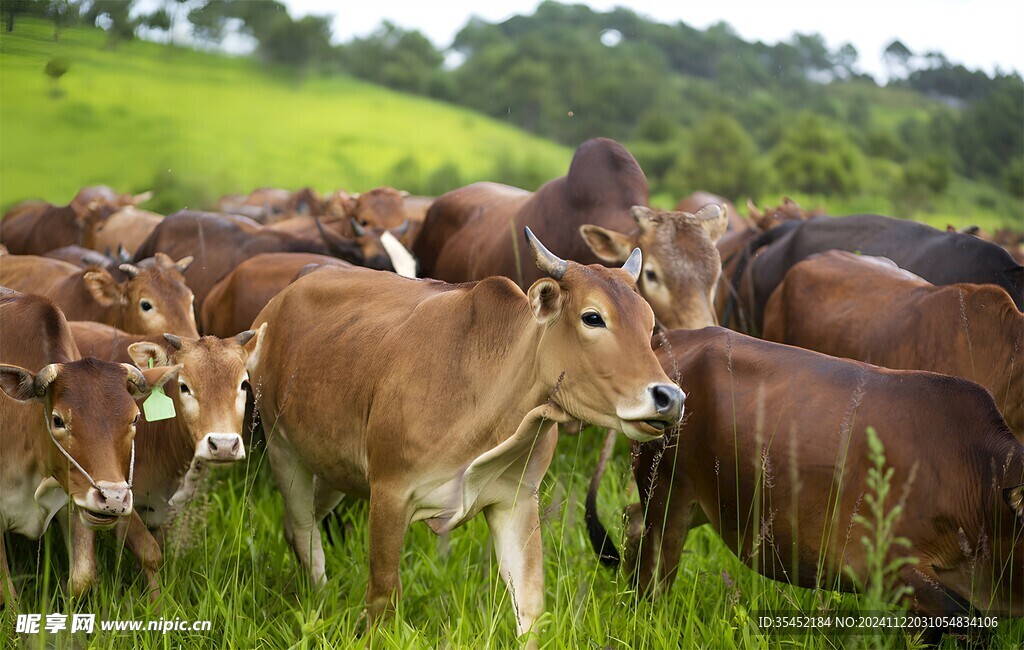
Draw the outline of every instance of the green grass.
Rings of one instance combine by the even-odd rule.
[[[161,576],[163,588],[158,614],[144,597],[144,584],[129,553],[119,553],[111,536],[102,540],[100,558],[102,583],[80,602],[62,595],[68,566],[55,525],[38,544],[13,535],[13,569],[23,599],[0,614],[0,638],[12,636],[17,613],[94,613],[98,619],[171,620],[211,620],[211,632],[159,632],[77,634],[78,647],[99,648],[330,648],[359,647],[364,624],[360,617],[368,574],[366,507],[362,501],[340,507],[347,528],[344,537],[325,547],[329,582],[320,593],[313,591],[281,534],[281,502],[259,445],[242,465],[217,472],[204,499],[189,506],[171,538]],[[824,638],[815,635],[788,637],[761,631],[751,617],[755,609],[817,611],[821,605],[853,612],[863,601],[853,595],[801,589],[766,579],[741,565],[707,526],[691,532],[674,589],[656,601],[638,600],[622,576],[599,567],[584,535],[583,496],[601,445],[602,432],[589,428],[577,436],[562,435],[550,470],[540,492],[547,600],[541,643],[545,648],[813,648],[908,647],[906,636]],[[514,621],[508,597],[496,571],[485,522],[479,516],[444,539],[435,537],[424,524],[414,524],[407,538],[401,568],[404,595],[396,618],[380,629],[381,648],[437,648],[515,647]],[[616,539],[621,532],[618,512],[637,496],[628,475],[628,451],[622,438],[603,484],[599,506]],[[1002,622],[993,647],[1019,647],[1024,641],[1024,621]],[[68,646],[67,632],[53,637],[18,635],[25,647]],[[956,647],[950,638],[943,647]]]
[[[410,155],[423,173],[452,162],[466,181],[489,179],[498,158],[505,158],[545,179],[565,173],[571,151],[464,109],[387,90],[343,76],[310,75],[299,80],[247,58],[233,58],[136,41],[107,50],[103,31],[83,28],[69,29],[54,43],[50,23],[19,19],[15,33],[0,35],[0,206],[35,197],[63,204],[84,184],[103,183],[133,191],[171,187],[177,197],[202,203],[227,193],[265,186],[294,188],[309,185],[321,190],[363,191],[388,182],[394,165]],[[53,97],[53,83],[42,71],[52,57],[65,57],[71,66],[59,83],[62,96]],[[164,210],[182,208],[158,203]]]

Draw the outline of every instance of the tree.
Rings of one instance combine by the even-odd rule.
[[[132,40],[138,23],[130,16],[134,0],[94,0],[85,15],[86,23],[98,26],[105,26],[108,36],[108,46],[112,47],[122,40]]]
[[[828,123],[822,117],[809,113],[800,113],[784,132],[783,137],[773,153],[772,160],[780,181],[787,191],[798,191],[815,194],[831,194],[850,195],[863,185],[864,163],[862,154],[841,129]]]
[[[44,67],[44,72],[53,82],[53,88],[50,94],[55,98],[60,97],[62,93],[58,85],[60,78],[66,74],[69,68],[69,62],[62,57],[56,57],[49,60]]]
[[[667,172],[665,182],[668,189],[679,197],[696,190],[704,190],[730,197],[757,197],[764,189],[766,174],[758,159],[756,146],[752,139],[734,119],[725,115],[715,115],[702,122],[695,131],[691,145],[678,159],[674,167]]]
[[[913,55],[910,49],[905,46],[900,40],[896,39],[889,44],[884,50],[883,59],[888,71],[890,80],[902,77],[906,77],[911,72],[910,61]]]

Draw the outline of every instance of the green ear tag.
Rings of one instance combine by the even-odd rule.
[[[151,422],[173,418],[176,415],[173,400],[164,393],[163,387],[152,387],[151,394],[143,403],[143,410],[147,421]],[[153,368],[153,360],[149,359],[149,367]]]

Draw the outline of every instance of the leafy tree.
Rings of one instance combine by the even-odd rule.
[[[887,46],[884,51],[883,58],[889,73],[890,80],[907,76],[911,70],[910,64],[913,53],[900,40],[896,39]]]
[[[70,66],[69,62],[64,57],[56,57],[49,60],[44,67],[44,72],[53,82],[53,88],[51,93],[54,98],[62,96],[59,86],[59,81],[67,72]]]
[[[756,146],[752,139],[734,119],[725,115],[711,116],[696,129],[689,150],[679,157],[674,167],[666,173],[666,188],[681,196],[695,190],[704,190],[730,197],[756,197],[765,189],[766,173],[759,163]]]
[[[330,51],[330,17],[323,17],[308,15],[294,21],[287,13],[278,14],[267,24],[261,26],[261,31],[257,37],[259,42],[257,50],[263,57],[270,61],[296,67],[304,66],[318,60],[324,60]]]
[[[842,130],[828,123],[819,116],[811,113],[800,113],[784,133],[772,156],[774,167],[784,188],[788,191],[798,191],[815,194],[832,194],[849,195],[860,189],[864,181],[864,165],[863,156]]]
[[[137,21],[131,17],[131,11],[135,0],[93,0],[84,18],[86,23],[101,26],[105,20],[108,25],[107,29],[108,39],[108,46],[112,47],[122,40],[130,40],[134,38]]]
[[[365,38],[356,38],[341,48],[342,65],[354,75],[398,90],[423,94],[447,94],[449,90],[437,80],[441,73],[444,57],[427,38],[417,31],[407,31],[386,20],[377,31]]]

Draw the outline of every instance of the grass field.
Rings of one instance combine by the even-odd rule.
[[[155,209],[180,210],[179,200],[196,206],[224,194],[265,186],[361,191],[392,181],[396,165],[409,160],[424,175],[444,165],[454,165],[465,182],[493,178],[498,163],[544,179],[564,174],[571,151],[464,109],[390,91],[346,77],[312,75],[300,81],[246,58],[231,58],[134,40],[106,50],[104,32],[93,29],[69,29],[54,43],[51,24],[24,19],[13,33],[0,35],[0,124],[0,207],[34,196],[64,204],[84,184],[103,183],[134,191],[157,189]],[[42,71],[52,57],[64,57],[71,66],[58,85],[62,95],[53,97],[53,83]]]

